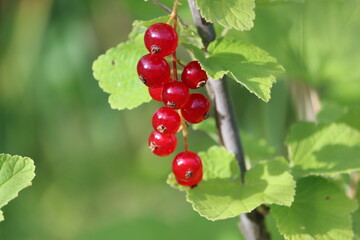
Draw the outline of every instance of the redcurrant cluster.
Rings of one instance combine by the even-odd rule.
[[[210,102],[202,93],[190,93],[189,89],[196,89],[204,86],[208,78],[206,73],[197,61],[192,61],[185,66],[181,75],[181,81],[177,81],[177,74],[176,65],[178,61],[176,58],[176,49],[178,45],[178,36],[175,29],[170,25],[163,23],[155,23],[146,30],[144,38],[144,42],[147,49],[150,53],[142,57],[137,64],[137,70],[139,78],[145,85],[149,87],[149,93],[154,100],[162,102],[166,105],[158,109],[154,114],[152,118],[152,123],[154,130],[151,134],[148,140],[149,147],[153,153],[159,156],[167,156],[175,151],[177,144],[177,139],[175,135],[179,130],[181,126],[186,128],[186,124],[184,120],[191,123],[199,123],[207,117],[210,107]],[[195,153],[187,150],[187,144],[185,144],[185,151],[176,155],[172,164],[172,170],[178,183],[185,186],[195,186],[202,180],[202,163],[200,157]],[[173,79],[170,75],[171,71],[169,64],[164,58],[172,54],[173,72]]]

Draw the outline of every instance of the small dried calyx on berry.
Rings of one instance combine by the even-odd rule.
[[[176,104],[174,102],[168,101],[166,105],[171,108],[176,108]]]
[[[198,83],[196,87],[198,88],[203,87],[206,85],[207,80],[202,80],[199,82]]]
[[[159,125],[156,130],[161,133],[165,133],[167,129],[166,128],[165,126],[161,125]]]
[[[185,174],[185,178],[188,179],[192,177],[193,175],[193,171],[191,170],[187,171]]]
[[[150,142],[149,147],[149,149],[152,151],[150,152],[154,152],[157,147],[157,146],[154,142]]]
[[[158,53],[162,50],[161,49],[158,45],[155,44],[151,46],[151,53],[154,54]]]
[[[145,85],[147,82],[146,78],[141,75],[139,75],[139,78]]]

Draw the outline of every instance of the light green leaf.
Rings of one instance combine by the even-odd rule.
[[[33,162],[30,158],[17,156],[13,156],[6,154],[0,154],[0,209],[4,206],[10,201],[18,196],[18,192],[24,188],[30,186],[32,180],[35,176],[35,167]],[[4,220],[3,214],[1,210],[0,213],[0,221]]]
[[[197,47],[201,49],[204,48],[203,42],[202,41],[195,28],[191,26],[178,25],[180,26],[178,29],[179,39],[179,43],[182,44],[190,44]]]
[[[358,207],[357,211],[356,211],[352,214],[353,222],[353,228],[355,236],[355,240],[360,240],[360,207]],[[360,184],[358,183],[357,187],[356,198],[358,205],[360,204]]]
[[[249,133],[244,130],[240,130],[241,139],[245,155],[253,162],[268,159],[274,157],[275,149],[267,144],[267,142],[263,139],[256,139],[253,135]],[[217,134],[216,123],[214,118],[209,118],[199,124],[195,124],[191,127],[195,130],[199,130],[206,133],[217,143],[219,138]]]
[[[278,240],[285,240],[283,236],[280,233],[276,225],[276,221],[270,208],[270,212],[266,215],[265,220],[266,229],[267,229],[270,234],[271,238],[271,239]]]
[[[201,39],[197,33],[196,29],[192,26],[187,26],[180,24],[179,23],[177,30],[179,38],[179,42],[180,44],[184,43],[191,44],[201,49],[202,48],[204,47]],[[134,39],[138,37],[139,36],[143,36],[147,28],[153,24],[158,23],[167,23],[169,16],[164,16],[150,20],[145,21],[141,20],[135,20],[132,25],[133,27],[131,32],[129,35],[129,39]]]
[[[313,176],[301,179],[297,182],[296,195],[291,207],[277,206],[272,206],[271,210],[277,222],[277,226],[284,237],[288,240],[339,240],[351,240],[353,236],[352,226],[350,213],[354,211],[357,207],[356,201],[348,199],[341,189],[338,188],[334,183],[329,180],[319,177]]]
[[[331,123],[336,121],[340,119],[345,114],[346,110],[345,108],[333,103],[325,103],[321,105],[323,106],[322,107],[321,111],[317,114],[317,121],[323,123]]]
[[[110,94],[109,98],[109,102],[112,108],[120,110],[136,108],[142,104],[151,100],[148,89],[138,78],[136,67],[138,60],[144,55],[148,53],[143,42],[143,37],[146,30],[152,24],[160,22],[167,22],[170,16],[165,16],[146,21],[134,21],[132,30],[129,35],[129,39],[126,43],[121,43],[114,48],[109,49],[106,53],[98,57],[93,64],[93,75],[98,81],[100,86],[105,92]],[[198,35],[193,28],[179,25],[178,31],[180,43],[185,42],[201,48],[203,45]]]
[[[255,6],[255,0],[200,0],[196,0],[198,8],[200,9],[202,15],[207,21],[212,22],[217,22],[221,25],[227,28],[233,28],[241,31],[250,29],[254,26],[253,21],[255,18],[255,14],[254,10]]]
[[[244,151],[246,156],[247,157],[254,163],[258,161],[272,158],[275,154],[275,150],[273,147],[269,146],[265,139],[257,139],[250,133],[243,130],[241,130],[241,138],[243,146]]]
[[[203,121],[197,124],[193,124],[192,127],[195,130],[203,131],[204,132],[210,136],[215,142],[218,142],[219,138],[218,133],[217,135],[216,123],[215,119],[211,117],[210,117]]]
[[[360,169],[360,132],[344,124],[317,124],[306,122],[301,122],[294,125],[287,140],[290,161],[293,163],[292,171],[295,176],[318,175],[331,175],[339,173],[344,173],[354,171]]]
[[[252,93],[253,93],[267,103],[270,98],[271,87],[276,81],[275,75],[284,71],[283,67],[277,63],[276,59],[270,56],[268,53],[253,45],[227,38],[220,38],[211,43],[208,48],[209,57],[205,57],[205,54],[200,49],[190,45],[183,45],[191,51],[211,78],[218,79],[227,74],[232,78],[243,85]]]
[[[116,47],[109,50],[95,61],[93,65],[93,75],[98,81],[101,88],[106,92],[110,94],[109,101],[112,108],[120,110],[125,109],[132,109],[140,105],[145,102],[149,102],[151,99],[147,88],[138,78],[136,67],[138,60],[147,53],[147,51],[143,43],[143,36],[138,36],[137,38],[120,44]]]
[[[237,216],[238,214],[249,212],[262,204],[276,204],[289,206],[293,200],[295,189],[295,182],[290,174],[287,172],[288,166],[284,159],[278,159],[260,163],[246,173],[245,178],[245,184],[240,184],[239,173],[239,168],[235,159],[234,155],[228,152],[223,147],[213,146],[206,152],[200,152],[199,155],[203,162],[203,169],[204,173],[203,180],[194,189],[184,188],[180,190],[186,190],[186,197],[193,207],[200,215],[205,217],[210,220],[219,220]],[[168,181],[172,186],[177,187],[178,185],[175,181],[174,177],[170,174]]]
[[[280,4],[293,3],[303,3],[306,1],[304,0],[255,0],[256,7],[275,6]]]
[[[320,112],[318,113],[317,117],[317,121],[323,123],[332,123],[330,122],[344,123],[351,127],[352,127],[360,131],[360,107],[345,107],[338,105],[335,103],[324,102],[326,103],[322,104],[322,108]]]
[[[132,30],[130,34],[129,35],[129,39],[134,39],[141,35],[142,37],[145,32],[147,28],[153,24],[158,23],[166,23],[169,18],[169,16],[163,16],[150,20],[145,20],[147,21],[141,20],[135,20],[132,25]]]

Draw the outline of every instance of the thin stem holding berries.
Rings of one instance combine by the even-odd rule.
[[[187,128],[187,124],[181,113],[180,112],[181,121],[182,131],[184,142],[184,150],[187,151],[188,151],[188,139],[187,137],[188,133]],[[174,3],[174,5],[172,13],[170,15],[171,19],[173,19],[173,26],[174,28],[176,32],[177,30],[177,25],[178,15],[177,13],[178,9],[178,5],[182,4],[177,0],[175,0]],[[177,64],[178,62],[181,66],[179,58],[177,60],[176,51],[174,51],[172,55],[172,66],[173,74],[175,81],[179,81],[177,73]]]

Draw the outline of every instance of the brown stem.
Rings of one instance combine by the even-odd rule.
[[[170,14],[172,13],[172,9],[171,9],[165,5],[155,0],[151,0],[152,3],[158,6],[163,9]],[[182,18],[178,17],[178,18],[182,25],[187,26],[188,26],[184,21]]]
[[[181,125],[183,137],[184,143],[184,151],[188,151],[189,149],[188,144],[188,140],[187,136],[188,134],[187,127],[188,127],[186,122],[182,115],[181,114],[179,110],[179,114],[181,118]]]
[[[187,137],[188,133],[187,128],[187,124],[185,120],[179,110],[179,112],[181,119],[182,132],[184,141],[184,150],[187,151],[188,151],[188,139]],[[177,29],[178,13],[177,14],[178,6],[181,3],[177,0],[174,0],[174,4],[173,9],[170,15],[170,17],[171,17],[169,21],[172,19],[174,20],[173,22],[173,26],[176,32]],[[177,68],[177,63],[181,62],[177,59],[176,52],[176,50],[172,55],[172,67],[174,79],[176,81],[178,81]]]
[[[215,113],[217,122],[217,126],[220,137],[220,142],[230,151],[234,153],[238,161],[242,174],[242,181],[244,181],[244,176],[246,171],[246,167],[238,128],[234,111],[226,84],[226,76],[221,79],[215,80],[209,79],[208,84],[208,88],[213,101],[215,105]],[[240,215],[241,220],[240,225],[240,229],[247,240],[265,240],[270,239],[270,236],[266,229],[264,221],[264,216],[254,209],[252,212]],[[195,0],[188,0],[194,21],[199,34],[206,48],[216,37],[214,26],[210,23],[205,21],[196,5]]]

